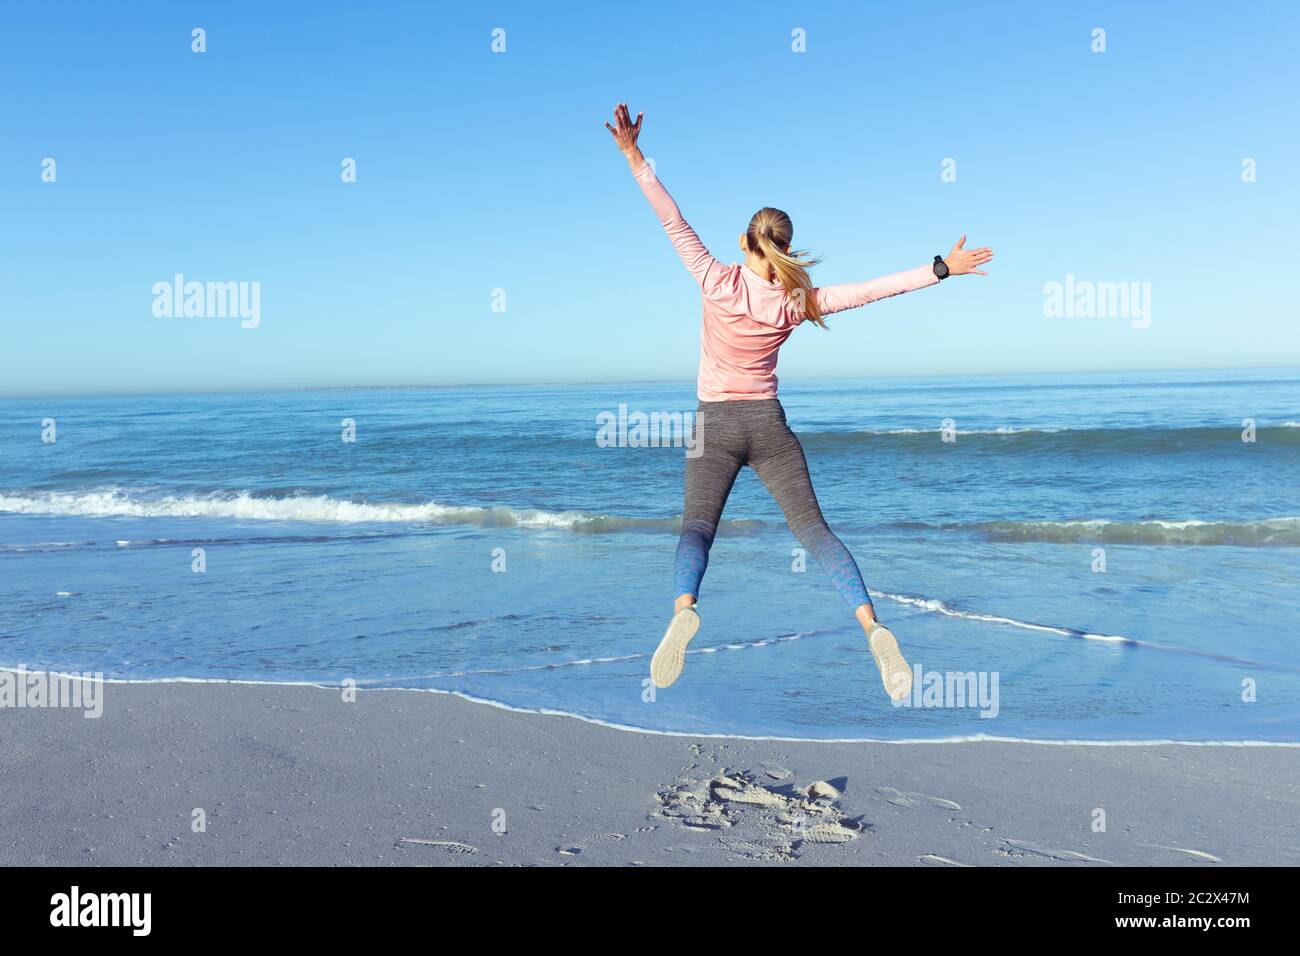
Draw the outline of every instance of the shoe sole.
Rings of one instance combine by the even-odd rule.
[[[686,648],[699,629],[700,621],[698,613],[692,608],[685,608],[675,614],[665,634],[653,656],[650,667],[652,680],[657,688],[667,688],[677,681],[684,669]]]
[[[896,639],[892,632],[882,625],[877,625],[872,631],[868,639],[869,646],[880,673],[885,690],[892,700],[898,701],[906,698],[911,692],[913,680],[911,669],[905,660],[900,650]]]

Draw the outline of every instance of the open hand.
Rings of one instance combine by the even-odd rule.
[[[625,102],[615,105],[614,112],[616,126],[612,126],[606,121],[605,126],[613,136],[618,147],[625,155],[637,149],[637,141],[641,128],[643,113],[639,113],[634,124],[631,120],[629,110]]]
[[[975,274],[982,275],[988,274],[977,267],[986,263],[993,258],[994,252],[986,247],[970,250],[963,249],[967,237],[963,235],[944,259],[951,275]]]

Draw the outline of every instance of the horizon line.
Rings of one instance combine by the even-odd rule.
[[[204,386],[189,389],[101,390],[76,391],[0,392],[0,400],[59,398],[114,398],[219,395],[324,391],[522,388],[565,388],[622,385],[662,385],[675,384],[695,386],[694,379],[668,378],[599,380],[546,380],[515,382],[477,381],[450,383],[354,384],[317,385],[249,385],[224,388]],[[1084,369],[1037,371],[965,372],[937,372],[896,375],[872,375],[846,376],[828,375],[801,377],[793,381],[833,382],[864,381],[896,381],[910,379],[982,379],[1045,376],[1084,376],[1157,374],[1207,372],[1300,371],[1300,365],[1265,365],[1179,367],[1116,369]]]

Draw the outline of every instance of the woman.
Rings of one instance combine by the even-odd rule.
[[[682,529],[676,553],[676,597],[673,617],[650,665],[653,682],[661,688],[674,684],[684,668],[686,648],[701,624],[695,604],[720,516],[740,467],[750,464],[781,507],[793,534],[828,574],[862,626],[888,694],[897,701],[909,695],[913,678],[893,634],[878,621],[855,559],[825,523],[813,489],[801,445],[788,426],[777,393],[776,365],[779,348],[797,325],[808,320],[825,328],[824,316],[934,284],[950,275],[987,274],[978,268],[994,256],[989,248],[965,250],[963,235],[947,256],[915,269],[863,283],[813,288],[807,269],[818,261],[791,250],[792,224],[785,212],[767,206],[757,212],[738,241],[746,260],[743,265],[724,265],[710,255],[659,181],[637,145],[643,114],[633,124],[626,103],[615,106],[615,126],[605,123],[677,251],[703,293],[703,311],[696,425],[701,453],[687,458]]]

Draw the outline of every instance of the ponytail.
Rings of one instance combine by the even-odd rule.
[[[817,303],[815,291],[807,269],[821,261],[801,251],[784,251],[789,247],[793,231],[792,224],[787,214],[780,210],[765,206],[757,212],[751,220],[746,234],[749,247],[758,253],[769,263],[786,292],[797,304],[805,319],[825,328],[825,323]]]

